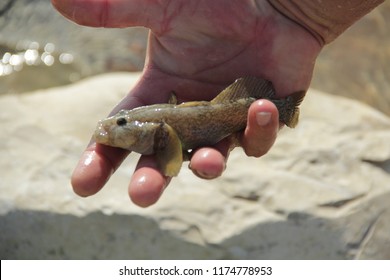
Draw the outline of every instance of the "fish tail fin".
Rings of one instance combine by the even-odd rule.
[[[212,100],[211,103],[222,103],[237,100],[243,98],[247,98],[251,97],[256,99],[265,98],[270,98],[275,95],[275,91],[273,86],[271,82],[267,80],[255,77],[250,76],[246,77],[240,78],[233,83],[225,89]]]
[[[305,96],[306,92],[307,91],[298,91],[283,99],[279,100],[281,104],[279,102],[275,102],[278,108],[279,112],[280,120],[288,126],[288,127],[293,128],[298,124],[300,112],[299,106],[302,102]],[[277,104],[279,103],[280,105]]]
[[[212,104],[229,102],[237,100],[242,98],[265,99],[271,100],[277,107],[279,112],[280,120],[289,127],[293,128],[298,124],[299,118],[299,106],[304,98],[307,91],[298,91],[282,99],[275,99],[276,94],[272,82],[258,77],[249,76],[247,77],[240,78],[225,89],[211,101]]]

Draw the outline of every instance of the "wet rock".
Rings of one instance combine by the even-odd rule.
[[[92,78],[69,86],[19,95],[0,95],[0,142],[0,167],[2,171],[0,186],[0,255],[2,259],[71,259],[75,258],[136,259],[353,259],[388,259],[390,250],[390,183],[388,164],[390,157],[390,119],[381,113],[361,103],[311,90],[303,104],[300,126],[293,130],[283,128],[272,151],[261,159],[247,158],[239,148],[231,154],[226,171],[221,178],[210,181],[198,179],[184,165],[178,178],[174,178],[159,202],[148,209],[139,208],[131,204],[127,196],[127,185],[137,159],[135,153],[130,156],[101,192],[92,197],[80,198],[73,193],[69,181],[70,175],[98,120],[106,115],[135,82],[139,75],[113,74]]]

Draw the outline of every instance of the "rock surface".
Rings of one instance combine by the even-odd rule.
[[[247,158],[239,148],[232,153],[225,174],[219,179],[208,181],[197,179],[184,165],[179,177],[174,179],[159,202],[148,209],[139,208],[131,204],[127,196],[127,185],[137,158],[135,154],[130,156],[101,192],[89,198],[82,198],[73,194],[69,181],[70,174],[98,119],[104,117],[136,80],[138,76],[118,73],[88,79],[73,85],[21,95],[0,95],[0,140],[2,144],[0,148],[0,258],[5,259],[272,259],[390,259],[390,119],[377,111],[357,102],[311,90],[302,106],[301,124],[294,130],[283,129],[270,153],[260,159]]]

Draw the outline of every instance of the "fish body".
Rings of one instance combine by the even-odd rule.
[[[275,99],[275,91],[270,81],[253,77],[245,77],[237,80],[209,102],[205,101],[197,101],[178,104],[161,104],[139,107],[132,110],[122,110],[112,117],[99,121],[94,136],[97,143],[126,149],[146,155],[155,154],[162,173],[167,176],[175,176],[179,173],[183,160],[183,155],[189,150],[204,146],[209,146],[215,144],[224,138],[245,128],[247,121],[247,113],[250,106],[254,101],[261,98],[268,99],[275,103],[279,111],[279,119],[288,126],[293,128],[297,124],[299,115],[299,105],[304,97],[305,91],[295,93],[283,99]]]

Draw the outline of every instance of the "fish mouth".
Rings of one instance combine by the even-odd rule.
[[[95,130],[93,137],[96,142],[100,144],[108,144],[109,142],[109,129],[106,124],[105,126],[103,121],[99,121]]]

